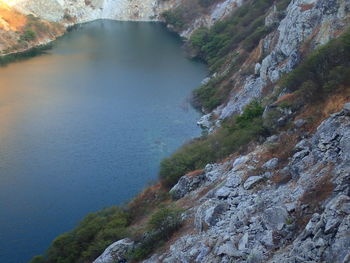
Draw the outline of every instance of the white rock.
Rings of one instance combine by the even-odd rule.
[[[117,262],[120,260],[124,260],[127,253],[132,249],[134,245],[133,241],[127,238],[118,241],[110,245],[103,253],[103,254],[98,257],[93,263],[112,263]]]
[[[238,245],[238,249],[242,251],[242,250],[246,250],[248,246],[249,236],[248,232],[246,232],[240,240]]]
[[[244,188],[244,189],[248,190],[252,188],[258,183],[264,179],[262,176],[253,176],[249,177],[245,182],[243,186]]]
[[[265,169],[270,170],[274,169],[278,166],[279,160],[278,158],[273,158],[271,159],[264,164],[263,167]]]

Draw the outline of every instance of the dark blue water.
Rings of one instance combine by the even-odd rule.
[[[204,65],[185,58],[179,39],[170,33],[160,24],[104,21],[99,21],[79,26],[56,43],[55,47],[46,54],[0,68],[0,263],[26,263],[33,255],[43,253],[55,236],[73,228],[82,217],[89,213],[111,205],[120,204],[131,198],[157,176],[160,160],[192,137],[198,136],[200,132],[195,123],[199,115],[188,105],[188,98],[193,88],[197,87],[207,72]]]

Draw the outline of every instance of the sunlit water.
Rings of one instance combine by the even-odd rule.
[[[82,217],[89,213],[111,205],[123,203],[131,198],[157,176],[160,160],[189,139],[199,135],[200,131],[195,124],[199,114],[189,106],[188,99],[192,89],[196,88],[207,73],[205,65],[186,59],[181,47],[181,41],[159,24],[103,21],[99,21],[79,26],[56,43],[53,49],[43,55],[0,68],[0,263],[26,263],[33,255],[43,253],[55,236],[73,228]]]

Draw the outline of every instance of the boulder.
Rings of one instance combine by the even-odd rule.
[[[263,180],[264,178],[261,176],[253,176],[249,177],[245,182],[243,186],[244,188],[244,189],[248,190],[252,188],[257,184]]]
[[[277,168],[279,161],[279,159],[277,158],[272,158],[263,165],[263,168],[268,170],[272,170],[276,168]]]
[[[134,246],[134,242],[131,240],[127,238],[120,240],[110,245],[93,263],[119,263],[126,262],[125,260],[125,256],[126,256],[128,252],[132,250]]]
[[[222,201],[220,201],[208,200],[200,206],[197,210],[195,217],[195,227],[199,232],[203,231],[212,226],[216,225],[222,215],[223,214],[227,211],[228,207],[227,203]]]
[[[269,226],[271,230],[278,230],[278,231],[282,230],[287,220],[289,214],[288,213],[286,209],[280,206],[275,207],[269,208],[264,211],[263,216],[265,224]]]
[[[298,128],[300,128],[306,124],[306,120],[302,119],[297,119],[299,120],[294,121],[294,125]]]
[[[201,186],[205,181],[205,177],[203,173],[202,174],[192,175],[193,176],[186,175],[180,178],[178,182],[170,191],[170,193],[173,199],[179,199],[187,195],[187,194]]]

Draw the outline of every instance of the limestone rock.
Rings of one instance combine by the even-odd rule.
[[[189,193],[190,192],[196,189],[202,184],[206,181],[205,180],[204,174],[198,174],[200,175],[196,175],[192,176],[186,175],[180,178],[178,182],[170,191],[171,196],[175,199],[179,199],[183,197]]]
[[[261,182],[264,178],[261,176],[253,176],[249,177],[245,182],[244,185],[244,189],[248,190],[254,187],[257,183]]]
[[[278,158],[272,158],[272,159],[266,162],[263,166],[264,169],[271,170],[275,169],[278,166],[279,160]]]
[[[271,207],[273,208],[266,209],[264,212],[264,218],[265,222],[271,229],[276,230],[282,230],[282,229],[286,223],[288,217],[288,213],[285,208],[281,207]]]
[[[111,263],[120,262],[125,259],[125,255],[126,256],[128,252],[132,250],[134,246],[134,242],[127,238],[118,241],[110,245],[103,253],[103,254],[98,257],[93,263]]]

